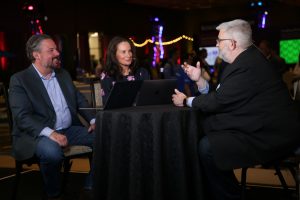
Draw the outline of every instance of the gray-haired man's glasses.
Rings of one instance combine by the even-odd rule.
[[[216,38],[216,43],[218,44],[223,41],[227,40],[236,41],[232,39],[222,39],[218,38],[217,40]]]

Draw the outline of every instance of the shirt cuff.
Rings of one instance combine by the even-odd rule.
[[[95,120],[97,119],[94,118],[90,120],[90,125],[91,125],[95,124]]]
[[[195,97],[188,97],[186,100],[186,104],[188,107],[192,107],[192,102]]]
[[[209,85],[207,81],[205,81],[205,87],[202,88],[198,88],[198,91],[202,94],[207,94],[209,90]]]
[[[54,130],[48,127],[45,127],[41,132],[39,136],[44,136],[49,137],[50,136],[53,131],[54,133]]]

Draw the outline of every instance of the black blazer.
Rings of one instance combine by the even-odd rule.
[[[220,80],[220,84],[218,89],[206,95],[201,95],[195,98],[192,103],[193,107],[199,108],[207,114],[207,118],[203,122],[204,133],[207,135],[211,145],[215,160],[219,168],[224,169],[238,168],[267,162],[285,155],[296,147],[300,145],[299,118],[287,89],[279,75],[256,47],[251,46],[237,57],[234,62],[226,67]]]
[[[30,67],[13,75],[10,80],[9,95],[9,102],[13,117],[13,129],[12,133],[13,141],[13,155],[18,160],[26,159],[32,157],[34,154],[39,135],[43,128],[48,127],[53,128],[56,120],[56,115],[49,96],[39,75],[32,65]],[[76,89],[68,72],[63,69],[57,69],[55,71],[58,82],[61,88],[71,113],[72,121],[72,125],[82,125],[77,115],[78,112],[85,120],[90,121],[94,116],[90,111],[77,109],[80,107],[89,107],[89,104],[82,94]]]

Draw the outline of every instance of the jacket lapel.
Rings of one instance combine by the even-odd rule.
[[[32,75],[32,82],[34,85],[34,89],[35,87],[36,91],[40,93],[41,97],[52,110],[54,110],[52,103],[45,87],[42,80],[41,79],[38,73],[32,65],[31,66],[29,69],[29,71]],[[36,84],[36,83],[40,83],[41,84]]]
[[[67,98],[70,97],[73,95],[70,92],[69,88],[67,87],[69,87],[64,80],[65,78],[61,72],[60,70],[55,70],[55,75],[59,84],[66,101],[70,109],[71,106],[72,108],[72,102],[69,102],[73,99],[71,98]]]

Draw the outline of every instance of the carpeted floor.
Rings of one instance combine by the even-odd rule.
[[[41,200],[43,195],[42,182],[41,176],[39,171],[33,170],[29,170],[22,174],[18,192],[17,197],[18,200]],[[258,200],[262,199],[269,200],[282,200],[297,199],[294,197],[290,198],[286,197],[289,196],[281,189],[276,188],[258,187],[251,186],[247,190],[246,197],[247,195],[247,200]],[[86,174],[84,173],[77,173],[71,172],[68,183],[65,191],[65,200],[91,200],[91,197],[87,196],[83,193],[82,188]],[[10,200],[12,193],[13,184],[15,179],[14,174],[14,170],[6,168],[0,168],[0,192],[1,200]]]
[[[40,172],[35,170],[29,170],[22,174],[19,187],[18,188],[17,196],[17,200],[41,200],[43,196],[42,178]],[[82,190],[82,188],[86,174],[84,173],[70,173],[69,179],[66,187],[65,194],[65,198],[63,199],[70,200],[90,200]],[[13,184],[15,179],[14,172],[12,169],[0,168],[0,192],[1,200],[10,200],[12,193]]]

